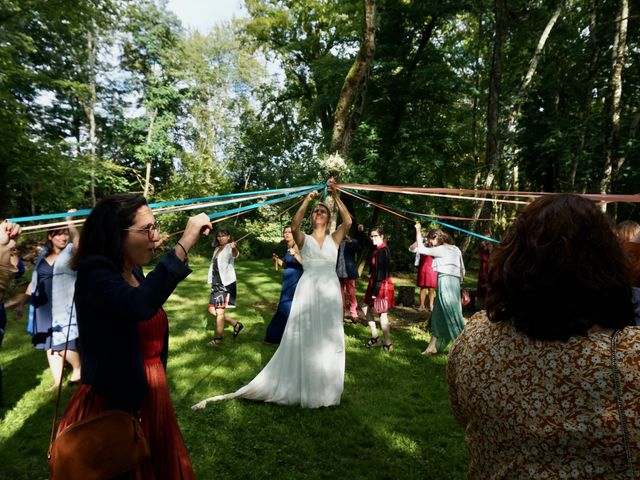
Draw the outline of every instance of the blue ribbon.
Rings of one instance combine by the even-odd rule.
[[[11,222],[17,223],[22,222],[29,222],[39,220],[45,220],[63,218],[71,217],[84,216],[88,215],[91,211],[91,209],[86,209],[73,212],[50,214],[37,215],[33,216],[11,218],[7,220]]]
[[[298,191],[313,188],[317,190],[325,184],[318,184],[313,185],[291,188],[292,187],[286,188],[272,189],[250,192],[236,193],[190,199],[173,201],[161,202],[149,204],[149,208],[154,208],[198,203],[226,198],[233,198],[243,196],[247,196],[263,194],[277,194],[278,192],[289,191]]]
[[[282,197],[261,202],[254,204],[214,213],[208,215],[211,220],[224,217],[230,215],[247,211],[259,208],[263,206],[284,201],[296,197],[307,194],[322,188],[322,184],[316,185],[310,187],[305,190],[296,192]]]
[[[279,192],[294,190],[298,192],[302,190],[318,190],[326,184],[317,184],[315,185],[291,188],[284,188],[263,190],[251,192],[236,193],[190,199],[160,202],[149,204],[149,208],[155,208],[182,205],[197,203],[226,198],[232,198],[262,194],[276,194]],[[86,216],[91,213],[91,209],[86,209],[73,212],[46,214],[12,218],[8,220],[15,223],[25,222],[40,221],[56,219],[71,217]]]

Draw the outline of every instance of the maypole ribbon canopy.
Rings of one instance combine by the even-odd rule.
[[[492,190],[373,185],[369,184],[335,184],[338,190],[355,198],[409,221],[413,221],[408,215],[426,219],[437,224],[489,241],[498,241],[442,221],[442,219],[467,221],[484,219],[431,215],[411,211],[374,200],[357,191],[374,191],[390,193],[436,197],[465,200],[525,205],[532,199],[545,195],[553,195],[548,192],[520,192]],[[329,182],[311,185],[243,192],[179,200],[150,203],[149,206],[156,215],[196,209],[204,210],[234,203],[251,202],[261,199],[256,203],[207,214],[209,218],[216,223],[265,206],[289,200],[317,190],[321,190],[326,198]],[[23,226],[23,232],[38,232],[63,227],[69,224],[82,224],[85,218],[67,219],[78,217],[85,217],[91,213],[90,208],[73,212],[64,212],[13,218],[9,221],[22,223],[41,222],[34,225]],[[627,195],[617,194],[577,194],[583,197],[597,202],[606,203],[622,202],[631,203],[640,203],[640,194]],[[59,220],[51,223],[41,223],[49,220]]]

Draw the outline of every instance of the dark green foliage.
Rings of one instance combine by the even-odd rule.
[[[172,199],[206,196],[218,193],[306,184],[326,179],[321,160],[329,153],[334,111],[343,82],[362,39],[363,5],[362,0],[333,1],[247,0],[249,18],[215,26],[209,33],[186,32],[164,2],[148,0],[4,1],[0,5],[0,91],[0,186],[6,194],[1,208],[6,216],[55,211],[89,203],[92,178],[98,198],[116,191],[143,191],[146,163],[151,165],[151,199]],[[483,184],[489,167],[485,158],[487,96],[495,25],[494,3],[486,0],[405,1],[377,0],[376,48],[363,96],[356,104],[358,120],[346,160],[349,170],[339,181],[376,184],[474,188]],[[610,97],[611,47],[616,29],[617,0],[566,2],[542,52],[529,88],[522,93],[521,85],[542,32],[559,2],[519,0],[507,3],[504,66],[500,91],[499,143],[502,154],[493,186],[498,189],[562,191],[597,191],[603,174]],[[638,59],[639,18],[634,3],[629,18],[620,123],[621,138],[611,191],[618,193],[638,192],[640,69]],[[373,194],[374,198],[424,213],[469,217],[474,209],[471,201],[429,197],[401,197]],[[96,79],[96,162],[92,161],[88,135],[92,77]],[[513,207],[487,204],[480,216],[493,218],[503,227],[513,214]],[[386,215],[355,202],[354,213],[363,224],[385,220]],[[89,39],[97,40],[97,58],[93,77],[89,67]],[[637,217],[637,210],[629,204],[617,208],[619,219]],[[513,131],[507,131],[507,119],[514,110],[519,112]]]

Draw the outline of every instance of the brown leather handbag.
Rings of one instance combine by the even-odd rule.
[[[49,456],[49,480],[104,480],[135,469],[137,465],[149,458],[149,449],[139,420],[126,412],[118,410],[108,410],[99,414],[90,416],[70,425],[60,432],[51,444]]]
[[[73,423],[56,435],[56,425],[61,395],[62,377],[61,373],[53,421],[48,454],[49,468],[49,480],[105,480],[132,470],[150,457],[148,445],[139,419],[122,410],[108,410]],[[63,365],[66,360],[69,330],[67,330],[67,339],[63,355]],[[71,310],[69,322],[71,324],[72,314]]]

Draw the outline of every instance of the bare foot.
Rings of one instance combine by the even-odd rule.
[[[55,384],[45,390],[47,392],[52,392],[57,391],[60,386],[59,384]]]
[[[433,349],[430,349],[428,348],[422,352],[421,351],[421,355],[436,355],[438,354],[437,350]]]

